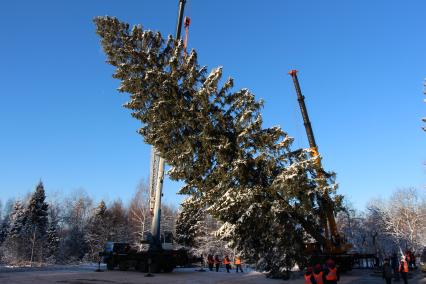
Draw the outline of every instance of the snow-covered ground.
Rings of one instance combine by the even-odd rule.
[[[96,265],[87,264],[83,265],[72,265],[56,266],[37,268],[16,268],[0,267],[0,283],[9,284],[24,284],[28,283],[33,284],[44,283],[42,284],[64,283],[68,284],[119,283],[133,284],[140,283],[158,283],[165,284],[169,283],[178,284],[203,284],[216,283],[221,284],[232,283],[263,284],[288,283],[289,284],[301,284],[305,282],[300,278],[295,280],[287,281],[272,279],[267,279],[263,274],[253,271],[242,273],[226,273],[225,271],[215,272],[199,272],[193,268],[181,268],[177,269],[172,273],[157,274],[153,277],[145,277],[145,274],[135,271],[111,271],[95,272]],[[339,284],[374,284],[384,283],[380,276],[372,276],[371,271],[366,271],[354,270],[348,274],[343,275]],[[409,283],[426,283],[426,278],[420,273],[416,273]]]
[[[39,266],[35,265],[32,267],[28,266],[30,265],[22,266],[21,266],[0,265],[0,273],[13,272],[28,272],[35,271],[33,272],[42,271],[59,271],[63,270],[66,271],[86,271],[84,270],[91,271],[95,270],[98,268],[98,264],[92,263],[83,263],[85,264],[65,265],[47,265]],[[106,269],[105,264],[101,264],[101,269]]]

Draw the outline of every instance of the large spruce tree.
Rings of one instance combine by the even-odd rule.
[[[261,101],[256,100],[253,94],[247,89],[232,91],[233,78],[222,79],[222,68],[213,69],[208,75],[205,67],[198,66],[196,51],[192,50],[188,56],[184,55],[182,42],[169,36],[165,41],[160,33],[146,30],[137,25],[130,30],[129,25],[110,17],[99,17],[94,20],[108,63],[117,68],[113,77],[122,81],[118,91],[130,94],[130,99],[125,105],[142,125],[139,131],[147,143],[154,146],[172,168],[168,173],[172,179],[185,181],[185,185],[179,193],[192,195],[201,208],[208,208],[208,212],[224,224],[218,231],[223,239],[247,257],[257,260],[262,266],[274,272],[292,266],[296,261],[303,262],[302,252],[304,241],[310,237],[324,243],[319,217],[320,201],[328,191],[331,195],[331,205],[338,203],[340,198],[335,194],[333,175],[316,175],[316,160],[309,151],[291,152],[292,139],[278,127],[262,128]]]
[[[27,229],[31,236],[31,250],[30,263],[32,263],[36,253],[39,257],[39,261],[42,261],[43,250],[46,241],[46,237],[48,224],[48,205],[45,201],[46,198],[43,183],[40,181],[32,195],[29,201],[27,213],[28,215]]]

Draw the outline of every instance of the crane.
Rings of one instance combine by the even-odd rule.
[[[325,192],[323,196],[320,197],[321,214],[320,218],[323,225],[326,242],[324,245],[324,252],[331,254],[340,254],[347,253],[352,246],[350,244],[344,243],[344,241],[341,237],[337,228],[332,201],[328,192]],[[291,75],[294,85],[306,132],[310,148],[312,155],[316,160],[317,176],[322,177],[326,174],[323,169],[319,155],[318,149],[305,103],[304,98],[302,94],[297,75],[298,70],[292,70],[287,74]]]
[[[150,196],[149,194],[150,200],[149,202],[151,215],[153,216],[152,220],[151,229],[152,240],[150,244],[150,249],[156,250],[161,249],[161,237],[160,233],[161,215],[161,201],[163,185],[165,164],[164,160],[159,154],[155,147],[152,147],[151,151],[150,174],[149,182]],[[178,18],[175,37],[176,39],[180,39],[181,30],[182,26],[184,9],[186,0],[179,0]],[[184,22],[190,22],[189,17],[187,21],[186,17]],[[185,23],[186,28],[189,27],[189,23],[187,24]]]

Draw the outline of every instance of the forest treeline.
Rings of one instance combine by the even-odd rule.
[[[151,219],[149,208],[149,192],[147,184],[142,181],[138,186],[132,198],[127,203],[117,200],[107,203],[103,201],[96,202],[84,191],[75,191],[70,196],[61,198],[47,198],[44,186],[40,181],[34,191],[22,199],[12,200],[0,204],[0,262],[15,265],[50,263],[64,264],[69,263],[98,261],[98,255],[106,241],[126,242],[139,249],[144,249],[141,241],[150,229]],[[420,254],[426,246],[426,197],[423,191],[412,188],[404,188],[395,191],[388,199],[372,199],[364,210],[357,210],[351,204],[346,203],[343,210],[338,213],[336,217],[339,230],[344,238],[353,245],[353,251],[361,253],[375,253],[381,258],[407,250]],[[240,254],[230,243],[220,239],[217,233],[222,224],[207,213],[204,207],[191,198],[187,198],[183,203],[179,210],[172,205],[163,205],[161,230],[173,231],[176,243],[188,247],[194,254],[205,257],[209,254],[230,255]],[[256,264],[257,259],[245,259]]]
[[[47,198],[42,181],[37,185],[34,191],[22,199],[6,201],[0,209],[0,262],[14,265],[40,263],[72,263],[84,261],[97,261],[99,253],[106,241],[127,242],[136,247],[141,246],[141,241],[145,233],[150,230],[151,215],[149,210],[148,189],[146,183],[142,181],[138,186],[133,198],[126,204],[119,200],[115,200],[107,204],[102,200],[96,203],[84,190],[76,191],[69,196],[60,199],[56,198]],[[177,209],[172,205],[163,204],[162,209],[162,230],[174,231],[177,214]]]

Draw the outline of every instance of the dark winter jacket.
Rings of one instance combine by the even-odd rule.
[[[392,278],[393,274],[393,270],[389,263],[387,262],[385,263],[384,263],[382,271],[383,276],[382,274],[383,279],[384,278],[388,278],[386,279]]]

